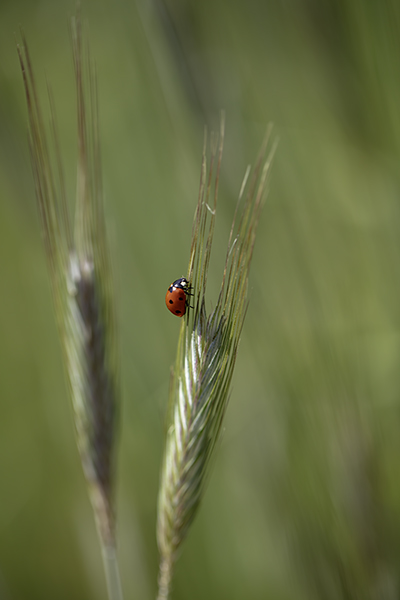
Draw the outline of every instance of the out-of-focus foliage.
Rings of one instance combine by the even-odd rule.
[[[399,463],[400,459],[400,267],[400,9],[397,2],[282,0],[275,2],[208,0],[200,2],[87,0],[82,7],[98,72],[106,208],[118,290],[123,389],[118,476],[118,501],[121,573],[126,598],[152,599],[156,593],[157,555],[155,536],[156,505],[170,367],[175,355],[179,324],[163,306],[168,283],[183,274],[188,260],[192,219],[198,191],[203,125],[217,126],[221,107],[226,110],[226,135],[217,226],[210,272],[210,291],[217,289],[235,203],[247,163],[255,157],[269,120],[281,138],[273,169],[271,190],[259,228],[250,280],[252,290],[223,437],[205,499],[177,566],[172,598],[221,600],[391,598],[399,597],[400,519]],[[0,343],[0,599],[106,598],[96,533],[77,454],[36,211],[27,143],[27,114],[13,35],[22,24],[29,43],[37,80],[46,102],[46,77],[53,89],[70,196],[74,197],[76,132],[72,53],[66,25],[75,5],[67,1],[3,1],[0,5],[0,265],[1,280]]]

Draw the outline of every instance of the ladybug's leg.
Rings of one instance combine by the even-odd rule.
[[[191,306],[190,303],[189,298],[187,298],[185,304],[187,309],[188,308],[193,309],[194,307],[195,306]],[[187,292],[185,292],[186,296],[192,296],[195,294],[191,294]]]

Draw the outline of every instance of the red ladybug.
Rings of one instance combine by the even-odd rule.
[[[167,308],[176,316],[181,317],[185,314],[188,303],[188,298],[191,294],[190,293],[190,287],[189,282],[183,277],[173,282],[171,285],[170,285],[166,294],[165,300]]]

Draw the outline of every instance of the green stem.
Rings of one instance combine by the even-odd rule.
[[[171,557],[162,557],[160,560],[160,565],[158,583],[158,591],[157,600],[168,600],[169,596],[172,576],[173,562]]]
[[[120,579],[119,569],[115,547],[111,546],[102,545],[102,555],[107,585],[108,595],[109,600],[123,600],[123,597]]]

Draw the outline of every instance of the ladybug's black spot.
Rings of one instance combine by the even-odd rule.
[[[171,304],[173,304],[173,300],[170,299],[169,302]]]
[[[185,299],[183,297],[179,297],[179,300],[182,301]]]
[[[176,314],[180,314],[182,312],[180,310],[176,310],[175,312]]]

